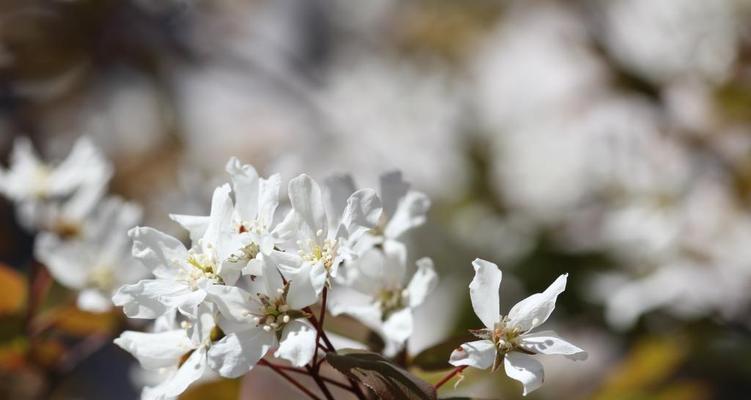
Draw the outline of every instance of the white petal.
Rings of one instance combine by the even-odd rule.
[[[307,230],[304,235],[314,237],[319,229],[323,231],[323,235],[325,238],[328,226],[320,188],[316,182],[307,175],[303,174],[289,181],[289,197],[294,211],[298,214]]]
[[[95,289],[85,289],[78,293],[77,302],[78,309],[94,313],[104,313],[110,311],[112,307],[112,303],[109,296],[104,294],[102,291]]]
[[[360,233],[376,226],[382,212],[382,207],[381,202],[374,190],[370,189],[361,189],[352,194],[347,200],[347,205],[342,215],[342,222],[351,236],[356,236]]]
[[[112,174],[112,167],[102,154],[94,145],[89,138],[85,136],[81,136],[76,142],[65,160],[55,169],[50,177],[50,192],[60,194],[68,193],[73,185],[89,185],[100,186],[106,183]]]
[[[174,221],[182,226],[186,230],[189,232],[190,239],[192,242],[196,242],[205,235],[210,219],[208,216],[199,216],[175,214],[170,214],[169,217]]]
[[[478,340],[462,344],[459,349],[454,350],[450,356],[449,363],[455,366],[469,366],[480,369],[488,369],[492,367],[496,357],[497,349],[491,340]]]
[[[418,260],[417,265],[418,269],[413,276],[407,288],[409,296],[409,307],[416,307],[423,303],[426,297],[434,290],[438,283],[438,277],[434,269],[433,261],[429,258],[425,257]]]
[[[274,215],[279,203],[279,195],[281,183],[281,178],[279,174],[275,174],[265,179],[260,179],[259,186],[258,209],[257,219],[269,228],[274,221]]]
[[[472,262],[475,271],[475,275],[469,286],[472,305],[476,314],[486,327],[493,328],[496,322],[500,321],[500,307],[499,290],[502,277],[502,273],[496,264],[481,259],[477,259]]]
[[[131,331],[125,331],[119,337],[114,340],[115,344],[132,354],[140,363],[146,369],[155,369],[176,366],[181,358],[195,347],[186,334],[185,330],[179,329],[170,331],[158,333],[146,333]]]
[[[48,270],[54,279],[70,289],[81,289],[86,285],[88,276],[88,268],[86,256],[86,250],[79,241],[63,241],[53,234],[44,232],[39,235],[36,241],[34,250],[36,258],[46,265]]]
[[[390,219],[385,229],[384,236],[391,238],[397,238],[407,231],[424,223],[426,219],[426,215],[430,207],[430,200],[425,194],[412,191],[405,196],[399,204],[394,214]]]
[[[225,184],[216,188],[213,193],[208,227],[203,237],[204,245],[211,244],[220,250],[219,245],[222,238],[222,234],[230,229],[232,221],[232,215],[234,208],[230,195],[231,189],[229,185]],[[220,262],[224,259],[220,257]]]
[[[133,256],[139,260],[158,277],[171,277],[179,267],[179,263],[184,262],[188,257],[187,251],[182,243],[175,238],[152,228],[146,227],[138,227],[131,229],[128,233],[133,240],[133,245],[132,252]]]
[[[552,283],[544,292],[534,294],[516,304],[510,311],[508,317],[512,326],[520,328],[522,332],[526,332],[545,322],[553,311],[555,307],[557,296],[565,290],[567,278],[567,274],[563,274]]]
[[[257,172],[251,165],[247,164],[243,165],[237,158],[233,157],[228,162],[225,169],[230,175],[235,197],[235,207],[242,219],[246,221],[251,221],[256,219],[258,212],[259,186],[259,178]]]
[[[330,219],[334,219],[339,217],[343,214],[346,207],[348,198],[356,191],[356,186],[353,179],[350,175],[346,174],[344,175],[336,175],[328,177],[324,182],[326,200],[328,207],[327,213]],[[330,227],[336,225],[338,221],[329,220]]]
[[[250,302],[251,295],[245,291],[237,287],[221,285],[212,285],[206,288],[207,294],[207,299],[216,305],[220,313],[225,317],[233,320],[237,322],[247,322],[253,317],[248,312],[254,304]]]
[[[544,380],[544,373],[543,366],[536,360],[525,354],[517,352],[510,352],[505,355],[504,364],[506,374],[511,378],[523,383],[523,395],[525,396],[540,387]]]
[[[283,330],[282,337],[278,348],[274,355],[275,357],[285,359],[297,367],[301,367],[308,363],[312,359],[317,347],[315,342],[316,340],[316,331],[309,323],[298,320],[294,320],[287,324]]]
[[[307,263],[303,263],[296,271],[285,274],[290,286],[287,298],[287,302],[290,307],[298,310],[316,303],[318,299],[318,293],[311,278],[311,266]]]
[[[381,199],[383,203],[383,212],[386,217],[390,219],[395,215],[397,207],[400,201],[407,193],[411,185],[403,180],[401,171],[394,171],[380,175],[380,189]]]
[[[384,351],[386,356],[393,356],[413,333],[413,321],[412,310],[409,308],[405,308],[392,313],[383,323],[382,331],[388,342],[394,342]]]
[[[561,338],[554,331],[542,331],[521,336],[521,345],[526,349],[538,353],[550,355],[563,355],[572,360],[586,360],[588,354],[578,347]]]
[[[206,347],[200,347],[194,351],[182,366],[178,369],[177,373],[160,384],[151,388],[145,388],[142,394],[142,400],[165,400],[174,398],[184,392],[190,384],[201,378],[207,368],[206,351]]]
[[[212,345],[208,353],[208,357],[209,365],[222,376],[230,378],[235,378],[241,376],[246,373],[255,366],[260,359],[264,357],[269,350],[276,345],[276,339],[274,335],[257,328],[250,329],[228,335]]]
[[[381,284],[392,288],[400,287],[404,286],[407,269],[406,261],[407,259],[407,251],[406,247],[403,243],[389,240],[383,243],[383,248],[382,252],[384,256],[381,268],[383,270],[382,275]],[[373,249],[373,251],[379,252],[379,249]],[[374,281],[369,284],[373,285]]]
[[[175,285],[174,281],[161,279],[151,279],[139,281],[135,284],[121,286],[113,296],[112,300],[115,305],[123,307],[123,312],[130,318],[140,318],[153,319],[165,313],[169,307],[159,300],[163,296],[167,296],[185,293],[190,290],[185,287]]]

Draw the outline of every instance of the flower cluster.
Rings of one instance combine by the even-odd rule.
[[[283,215],[278,215],[281,181],[279,175],[261,178],[254,168],[233,158],[225,166],[231,182],[214,189],[209,216],[171,215],[173,219],[189,232],[191,245],[187,247],[179,240],[152,228],[138,226],[128,232],[133,241],[133,256],[152,272],[153,278],[122,286],[112,298],[128,317],[159,320],[153,333],[125,332],[115,342],[138,358],[146,369],[171,369],[175,372],[162,383],[144,391],[144,397],[157,399],[177,396],[209,368],[224,377],[237,377],[249,372],[268,352],[300,368],[311,362],[317,350],[318,328],[314,324],[312,307],[332,289],[331,311],[337,314],[346,313],[360,320],[382,335],[391,353],[401,348],[412,333],[412,311],[436,285],[437,276],[429,259],[420,259],[415,274],[407,284],[406,246],[399,240],[403,233],[423,222],[429,206],[428,197],[411,189],[398,172],[382,175],[380,196],[372,189],[357,189],[351,176],[338,176],[328,179],[322,187],[308,175],[301,175],[288,182],[289,210]],[[345,300],[350,293],[356,293],[363,302]]]
[[[37,232],[36,255],[59,283],[77,292],[79,308],[91,311],[106,311],[116,304],[128,318],[153,320],[148,332],[127,330],[113,341],[138,359],[144,369],[158,372],[162,382],[142,390],[143,399],[175,399],[193,383],[210,374],[231,378],[242,376],[259,364],[279,367],[264,359],[269,355],[289,362],[296,371],[311,374],[325,395],[327,390],[319,371],[321,362],[336,351],[323,328],[325,313],[348,315],[382,338],[385,362],[402,352],[414,329],[414,312],[435,288],[439,280],[431,258],[419,258],[411,269],[404,233],[424,223],[431,203],[425,194],[413,190],[398,171],[380,176],[380,190],[358,189],[350,175],[333,176],[320,185],[305,173],[290,180],[287,186],[288,204],[280,201],[282,184],[279,174],[261,178],[253,167],[233,158],[225,165],[230,181],[214,189],[208,216],[170,214],[170,218],[186,230],[190,244],[150,227],[137,226],[141,209],[117,198],[103,196],[112,168],[85,138],[80,140],[67,160],[55,167],[46,165],[35,156],[28,141],[18,141],[9,168],[0,175],[3,192],[16,202],[20,221]],[[475,277],[470,286],[471,303],[485,328],[470,331],[481,340],[464,344],[451,355],[449,363],[457,367],[446,380],[468,367],[497,369],[502,361],[509,376],[524,383],[524,395],[542,384],[542,366],[529,354],[561,354],[576,360],[587,354],[551,332],[529,333],[551,315],[558,295],[565,289],[566,275],[560,277],[550,288],[517,304],[506,317],[500,316],[498,291],[502,274],[496,265],[479,259],[474,262]],[[352,392],[362,398],[360,385],[350,376]]]
[[[29,231],[37,234],[34,251],[35,257],[45,265],[53,278],[64,286],[78,292],[77,306],[85,311],[102,312],[112,309],[110,298],[116,288],[125,283],[135,281],[148,275],[148,271],[142,267],[130,256],[130,244],[123,232],[139,223],[141,216],[141,208],[114,196],[106,195],[107,185],[112,173],[112,166],[85,136],[76,142],[67,158],[56,165],[45,163],[35,153],[28,138],[19,138],[15,143],[7,170],[0,168],[0,192],[14,202],[20,223]]]

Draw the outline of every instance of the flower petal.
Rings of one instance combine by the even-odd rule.
[[[254,317],[247,312],[255,305],[250,301],[251,295],[247,292],[239,287],[220,285],[210,285],[206,290],[208,300],[216,305],[218,310],[223,316],[236,322],[245,323],[249,321]]]
[[[347,174],[337,175],[328,177],[324,182],[325,188],[325,196],[328,208],[329,218],[337,218],[343,214],[346,207],[348,198],[357,190],[353,178]],[[335,226],[339,221],[329,221],[330,226]]]
[[[126,331],[113,341],[116,345],[129,352],[138,360],[143,368],[151,370],[176,366],[179,362],[180,358],[195,348],[186,334],[185,330],[179,329],[158,333],[147,333],[132,331]]]
[[[567,274],[563,274],[556,279],[544,292],[534,294],[521,301],[511,308],[508,316],[511,325],[520,328],[522,332],[526,332],[540,325],[545,322],[553,311],[555,307],[557,296],[565,290],[567,278]]]
[[[406,341],[412,335],[414,326],[412,311],[410,308],[405,308],[392,313],[384,322],[381,329],[386,339],[386,347],[383,353],[388,357],[394,356],[399,351]]]
[[[319,229],[323,231],[323,236],[326,236],[328,226],[320,188],[318,184],[308,175],[303,174],[290,181],[288,190],[290,200],[292,207],[303,223],[301,227],[307,230],[301,233],[306,237],[312,238],[318,236],[316,233]]]
[[[418,306],[423,303],[426,297],[434,290],[438,283],[438,276],[434,269],[434,264],[430,258],[425,257],[420,259],[416,263],[418,268],[408,285],[407,290],[409,294],[409,306],[413,308]]]
[[[189,235],[192,242],[196,242],[205,235],[210,219],[208,216],[199,216],[176,214],[170,214],[169,217],[189,232]]]
[[[554,331],[542,331],[521,336],[521,346],[525,349],[538,353],[549,355],[563,355],[572,360],[586,360],[588,354],[578,347],[561,338]]]
[[[525,396],[541,386],[544,380],[544,372],[542,364],[528,355],[517,352],[510,352],[505,355],[504,364],[506,373],[509,377],[523,383],[523,395]]]
[[[222,246],[219,245],[223,242],[223,234],[227,233],[232,225],[232,215],[234,208],[230,195],[231,190],[229,185],[225,184],[216,188],[213,193],[209,221],[206,231],[203,237],[205,244],[210,244],[216,247],[216,251],[222,252]],[[223,261],[228,254],[219,254],[220,260],[218,261]],[[230,253],[233,249],[225,252]]]
[[[206,370],[207,365],[206,358],[206,348],[202,346],[194,351],[186,361],[179,368],[175,374],[157,386],[149,388],[144,388],[142,395],[142,400],[165,400],[175,398],[185,391],[192,383],[201,378]]]
[[[112,309],[112,302],[110,298],[101,291],[97,289],[85,289],[78,293],[77,302],[78,309],[94,313],[105,313]]]
[[[383,234],[387,237],[396,239],[405,232],[424,223],[431,203],[428,197],[422,193],[413,191],[408,193],[400,202],[394,214],[390,219]]]
[[[488,340],[479,340],[462,344],[459,348],[453,351],[449,359],[449,364],[456,366],[469,366],[480,369],[488,369],[492,367],[496,358],[497,350],[492,341]]]
[[[135,227],[128,232],[129,236],[133,239],[132,255],[139,260],[158,277],[168,278],[173,276],[181,263],[188,259],[187,251],[183,244],[175,238],[152,228],[146,227]]]
[[[169,308],[160,300],[162,296],[180,295],[179,294],[187,293],[188,287],[176,285],[174,281],[163,279],[148,279],[139,281],[135,284],[125,285],[119,288],[113,296],[112,300],[115,305],[123,307],[123,312],[130,318],[137,318],[154,319],[165,313]]]
[[[232,157],[226,165],[225,169],[231,178],[235,199],[235,208],[241,218],[245,221],[254,221],[258,213],[259,189],[259,177],[254,167],[248,164],[242,164],[237,158]]]
[[[496,322],[500,321],[500,307],[499,290],[502,277],[502,273],[496,264],[478,258],[472,262],[475,270],[475,275],[469,286],[472,305],[476,314],[486,327],[493,329]]]
[[[407,193],[411,185],[402,179],[402,172],[397,170],[382,174],[380,177],[380,192],[383,205],[383,212],[387,219],[394,216],[398,205],[400,201]]]
[[[374,190],[370,189],[362,189],[353,193],[347,200],[347,205],[344,210],[341,221],[349,234],[349,237],[356,237],[365,231],[376,226],[380,217],[382,210],[381,202]]]
[[[316,331],[309,323],[298,320],[294,320],[287,324],[282,332],[282,337],[278,348],[273,356],[287,360],[295,366],[301,367],[310,362],[317,348],[316,343]]]
[[[266,332],[261,329],[254,328],[228,335],[212,345],[208,353],[208,357],[209,365],[222,376],[232,378],[238,377],[244,374],[254,367],[260,359],[264,357],[269,350],[276,345],[276,337],[271,333]]]
[[[39,235],[36,241],[34,250],[36,258],[46,265],[52,277],[66,287],[73,289],[82,289],[86,284],[88,277],[88,267],[84,256],[87,252],[79,241],[64,241],[54,234],[44,232]]]

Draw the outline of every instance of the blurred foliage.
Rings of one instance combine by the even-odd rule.
[[[241,385],[242,379],[224,379],[211,382],[197,384],[187,390],[184,394],[180,396],[180,400],[204,400],[208,399],[219,400],[237,400]]]

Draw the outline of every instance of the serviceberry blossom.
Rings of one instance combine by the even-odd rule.
[[[95,312],[104,312],[110,310],[112,306],[111,300],[114,290],[123,285],[147,277],[148,271],[130,255],[130,239],[122,233],[138,224],[141,217],[141,209],[134,204],[125,202],[118,198],[111,197],[102,202],[87,220],[83,221],[80,233],[71,238],[61,237],[55,232],[41,232],[35,243],[35,255],[38,260],[45,264],[53,278],[65,287],[78,291],[77,304],[80,309]]]
[[[304,309],[317,302],[318,297],[310,283],[310,265],[305,265],[283,277],[278,266],[268,257],[263,257],[263,275],[252,279],[246,279],[237,286],[216,285],[209,289],[211,299],[217,306],[222,316],[220,324],[226,336],[211,349],[212,360],[232,360],[233,362],[216,362],[211,366],[221,375],[227,377],[238,377],[249,371],[271,349],[276,349],[274,356],[288,361],[295,366],[301,367],[310,362],[316,350],[316,330],[307,320],[311,315]]]
[[[404,233],[423,224],[426,219],[426,215],[430,207],[430,200],[425,194],[410,189],[410,183],[403,180],[401,171],[393,171],[381,175],[379,180],[380,186],[379,196],[382,202],[382,213],[375,227],[367,232],[366,237],[359,242],[358,248],[361,252],[366,251],[375,245],[383,244],[385,242],[399,243]],[[350,175],[338,175],[325,180],[328,190],[328,201],[333,204],[339,204],[338,209],[343,209],[348,197],[355,193],[356,187],[354,180]]]
[[[486,328],[470,331],[481,340],[465,343],[451,354],[449,362],[455,366],[470,366],[475,368],[497,370],[503,364],[507,375],[523,384],[523,396],[541,387],[544,379],[543,364],[529,356],[537,354],[559,354],[573,360],[584,360],[587,356],[586,352],[561,338],[554,331],[544,331],[533,333],[531,331],[546,321],[554,309],[557,296],[565,290],[567,274],[562,275],[543,292],[532,295],[516,304],[506,316],[501,316],[499,308],[499,291],[502,274],[497,265],[477,258],[473,263],[476,275],[469,286],[471,301],[475,312]]]
[[[190,321],[184,320],[174,329],[151,333],[128,331],[123,332],[114,342],[118,346],[131,353],[139,362],[144,369],[158,372],[166,377],[161,383],[153,387],[145,387],[142,392],[142,400],[166,400],[175,398],[183,392],[194,382],[202,377],[208,370],[208,366],[211,361],[210,349],[221,334],[215,323],[215,313],[211,304],[202,304],[197,311],[197,318]],[[222,360],[227,363],[232,360]]]
[[[113,297],[113,303],[122,307],[126,315],[132,318],[156,318],[170,308],[177,308],[182,314],[195,317],[197,308],[205,299],[208,287],[215,284],[234,284],[240,276],[240,267],[236,264],[227,262],[236,249],[232,247],[233,242],[227,239],[231,233],[233,208],[229,185],[223,185],[215,190],[212,200],[211,213],[208,224],[202,236],[188,249],[177,239],[152,228],[144,227],[135,227],[128,233],[133,240],[133,256],[154,273],[155,279],[145,279],[133,284],[122,286]]]
[[[393,356],[401,349],[413,332],[413,317],[414,309],[422,304],[438,283],[438,278],[431,259],[423,258],[417,261],[417,270],[407,283],[406,251],[404,246],[386,242],[381,249],[373,248],[354,261],[352,265],[358,272],[346,286],[336,286],[331,298],[329,309],[333,315],[349,314],[382,336],[385,344],[384,355]]]
[[[263,269],[258,255],[262,253],[269,255],[280,241],[277,234],[273,230],[274,216],[279,203],[279,194],[281,179],[277,173],[267,178],[261,178],[251,165],[241,163],[238,159],[233,157],[229,161],[226,166],[226,170],[231,179],[234,198],[230,236],[228,240],[234,242],[233,247],[237,249],[227,261],[238,265],[243,274],[260,275]],[[180,224],[190,232],[191,240],[197,241],[203,236],[209,225],[210,216],[193,216],[172,214],[171,218]]]
[[[288,190],[292,209],[276,229],[281,237],[286,240],[282,247],[289,252],[295,252],[300,256],[299,264],[292,269],[297,268],[303,265],[311,265],[311,279],[318,294],[332,277],[336,277],[339,266],[347,258],[353,258],[353,249],[366,232],[376,226],[381,213],[381,202],[373,189],[357,190],[341,203],[326,202],[319,185],[307,175],[303,174],[290,181]],[[283,268],[283,272],[288,271],[290,268]]]
[[[112,175],[112,167],[87,138],[83,137],[76,142],[67,158],[55,165],[42,161],[35,152],[29,138],[21,137],[16,140],[10,158],[10,164],[7,170],[0,169],[0,191],[15,203],[20,223],[29,230],[51,230],[63,235],[75,235],[79,230],[81,221],[94,209],[105,192],[107,183]]]

